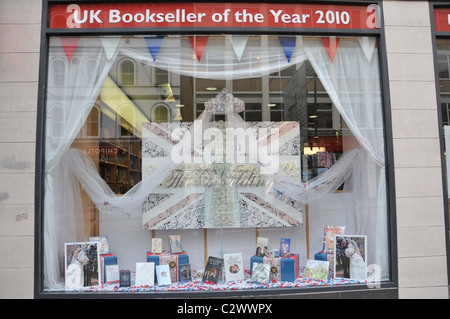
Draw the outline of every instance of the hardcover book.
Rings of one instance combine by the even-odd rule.
[[[135,285],[138,286],[154,286],[155,270],[155,263],[151,262],[145,262],[143,263],[136,263],[136,281]]]
[[[244,278],[244,270],[242,253],[236,253],[232,254],[224,254],[224,267],[225,277],[226,281],[232,281],[243,280]]]
[[[334,251],[334,239],[335,235],[340,235],[344,234],[345,228],[344,226],[325,226],[324,229],[324,237],[323,252],[326,253],[333,253]]]
[[[95,237],[90,237],[89,240],[91,242],[98,242],[99,252],[100,255],[107,254],[111,253],[110,252],[110,249],[107,236],[99,236]]]
[[[182,253],[182,248],[180,235],[169,235],[169,241],[170,249],[171,253],[175,254],[178,253]]]
[[[270,271],[270,265],[268,264],[260,263],[254,262],[256,263],[253,263],[251,280],[256,282],[263,283],[269,283]]]
[[[327,280],[329,268],[329,262],[327,261],[313,260],[308,259],[306,264],[304,277],[306,278],[323,280]]]
[[[106,265],[105,268],[105,278],[106,276],[105,283],[108,284],[119,284],[120,279],[119,274],[119,267],[116,263],[115,265]]]
[[[290,247],[291,239],[289,238],[281,238],[280,247],[280,253],[279,251],[280,257],[288,257],[290,253]]]
[[[179,279],[181,283],[190,281],[192,280],[191,269],[190,264],[183,264],[179,265]]]
[[[166,265],[157,265],[156,268],[156,273],[158,285],[161,286],[165,285],[169,285],[171,284],[171,280],[170,271],[169,265],[165,264]]]
[[[122,287],[130,287],[131,285],[131,271],[129,270],[120,270],[119,274],[120,278],[119,286]]]
[[[205,282],[209,282],[213,284],[217,283],[221,274],[222,266],[223,268],[224,259],[216,257],[209,256],[208,259],[203,276],[202,281]]]
[[[160,238],[152,238],[152,253],[159,254],[162,252],[162,239]]]
[[[259,257],[263,257],[267,255],[268,253],[268,245],[269,239],[267,238],[261,237],[257,237],[257,246],[255,256]]]

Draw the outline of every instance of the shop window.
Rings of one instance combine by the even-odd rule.
[[[50,41],[48,83],[54,85],[47,95],[47,119],[44,222],[44,291],[129,293],[138,291],[156,295],[160,293],[244,290],[280,291],[322,285],[339,287],[350,284],[366,286],[369,275],[378,282],[390,280],[383,118],[377,45],[368,56],[357,37],[342,37],[333,61],[321,37],[303,36],[288,59],[277,35],[249,35],[242,56],[237,56],[228,35],[213,35],[208,40],[201,57],[194,53],[190,35],[170,35],[162,41],[156,57],[150,53],[144,36],[129,37],[126,43],[118,42],[119,58],[106,59],[101,37],[83,37],[78,46],[88,45],[89,50],[77,50],[80,61],[93,61],[88,68],[67,68],[61,58],[66,54],[57,37]],[[157,275],[163,264],[169,267],[167,281],[162,283]]]

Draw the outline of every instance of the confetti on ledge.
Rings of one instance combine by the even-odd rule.
[[[183,283],[179,282],[175,282],[170,285],[162,286],[144,286],[120,287],[117,285],[106,285],[86,287],[74,291],[77,292],[133,292],[160,292],[183,291],[219,291],[242,290],[281,288],[298,288],[320,286],[330,286],[365,283],[368,281],[347,279],[334,279],[329,277],[327,280],[319,280],[303,278],[300,274],[294,282],[274,282],[266,284],[255,282],[250,279],[249,271],[246,271],[246,277],[244,280],[219,283],[215,284],[206,283],[199,280],[195,280]]]

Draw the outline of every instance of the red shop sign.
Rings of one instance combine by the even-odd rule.
[[[435,31],[442,32],[450,32],[450,8],[435,8],[434,13]]]
[[[368,30],[377,29],[378,6],[374,5],[365,6],[337,5],[303,4],[234,3],[130,3],[86,4],[50,4],[49,29],[82,28],[185,28],[193,27],[200,28],[230,27],[239,28],[307,28],[358,29]]]

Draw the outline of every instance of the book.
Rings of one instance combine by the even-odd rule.
[[[182,253],[183,252],[181,242],[180,235],[169,235],[169,240],[170,250],[172,254],[178,253]]]
[[[306,263],[304,278],[323,280],[327,280],[328,276],[329,268],[329,262],[327,261],[313,260],[308,259]]]
[[[190,264],[180,264],[179,267],[179,279],[181,283],[185,282],[190,281],[192,280],[191,269]]]
[[[256,282],[263,283],[269,283],[270,271],[270,265],[267,264],[254,262],[253,264],[252,271],[251,280]]]
[[[136,263],[136,280],[135,285],[138,286],[154,286],[155,271],[155,263],[151,262],[145,262],[143,263]]]
[[[158,265],[154,268],[156,268],[156,272],[157,280],[159,286],[168,285],[172,284],[171,283],[171,281],[170,270],[169,265],[165,264],[163,265]]]
[[[118,265],[117,257],[114,255],[110,253],[108,254],[100,255],[100,266],[103,274],[102,281],[104,283],[108,282],[107,281],[106,276],[106,268],[107,266]]]
[[[99,250],[99,254],[101,255],[110,253],[110,249],[107,236],[98,236],[94,237],[89,237],[89,241],[92,242],[97,242],[98,244]]]
[[[279,253],[280,257],[288,257],[290,253],[290,247],[291,239],[289,238],[281,238],[280,245],[280,249]]]
[[[345,226],[325,226],[324,229],[324,235],[323,252],[326,253],[333,253],[334,251],[334,238],[336,235],[340,235],[344,234],[345,230]]]
[[[105,283],[108,284],[119,284],[120,282],[119,270],[119,266],[116,264],[114,265],[106,265],[105,268]]]
[[[263,257],[267,255],[268,253],[268,245],[269,239],[264,237],[257,237],[257,244],[255,256],[259,257]]]
[[[131,271],[129,270],[120,270],[119,275],[119,286],[122,287],[130,287],[131,285]]]
[[[224,254],[224,267],[225,277],[226,281],[232,281],[243,280],[244,278],[244,270],[242,253],[236,253],[232,254]]]
[[[213,284],[216,284],[221,274],[222,267],[224,262],[223,258],[209,256],[208,259],[203,276],[202,281],[205,282],[209,282]]]
[[[162,252],[162,239],[160,238],[152,238],[152,253],[159,254]]]

